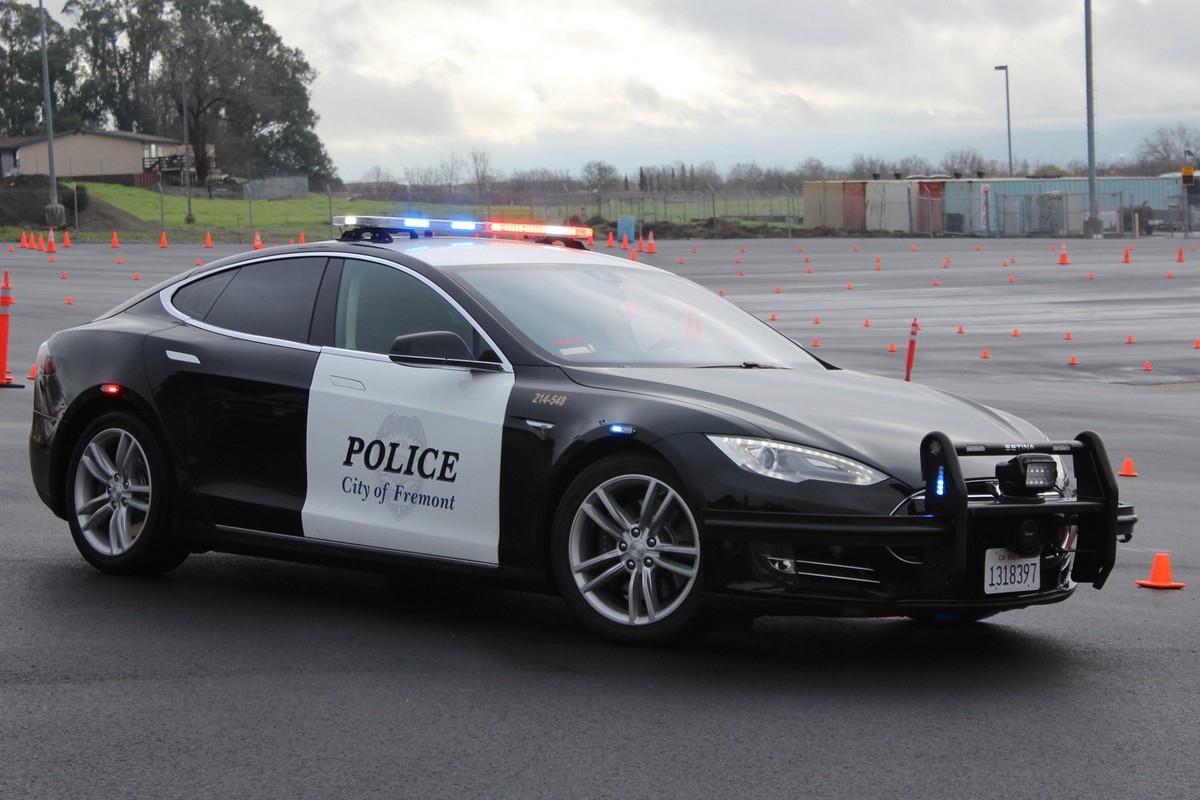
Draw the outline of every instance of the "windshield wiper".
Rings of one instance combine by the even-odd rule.
[[[710,369],[727,368],[750,369],[780,369],[781,367],[774,365],[748,361],[744,361],[739,364],[725,364],[703,365],[698,368]]]

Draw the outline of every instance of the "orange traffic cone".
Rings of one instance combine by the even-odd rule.
[[[299,244],[305,244],[306,242],[305,235],[302,229],[299,234],[299,238],[298,240]],[[591,243],[589,240],[589,244]]]
[[[69,230],[64,230],[64,238],[62,246],[64,248],[69,248],[72,246],[70,241]]]
[[[113,233],[110,248],[119,248],[118,234],[114,229]]]
[[[956,330],[956,334],[964,334],[965,332],[964,326],[960,324]]]
[[[1183,247],[1180,245],[1176,261],[1181,263],[1185,261]]]
[[[609,248],[613,248],[615,245],[614,238],[614,234],[611,230],[608,235],[607,244],[606,246]]]
[[[814,338],[813,341],[812,346],[815,347],[820,347],[820,343],[819,338]]]
[[[261,250],[264,246],[261,237],[260,232],[255,231],[254,236],[252,247],[253,250]]]
[[[1074,366],[1078,365],[1077,357],[1075,355],[1071,355],[1069,360],[1068,365]]]
[[[47,249],[46,248],[44,237],[39,232],[37,240],[37,250],[43,252]]]
[[[160,244],[160,248],[168,248],[168,242],[166,234],[164,230],[161,235]]]
[[[1130,250],[1128,247],[1124,249],[1123,263],[1131,263],[1130,254]]]
[[[1131,458],[1124,459],[1122,470],[1118,475],[1124,477],[1138,477],[1138,474],[1135,469],[1134,460]]]
[[[1061,265],[1065,265],[1070,264],[1066,248],[1065,243],[1061,250],[1059,259],[1058,263]]]
[[[637,246],[637,252],[645,252],[644,241],[643,237],[639,236]]]
[[[1178,589],[1185,588],[1186,584],[1181,582],[1175,582],[1172,577],[1169,553],[1156,553],[1152,565],[1149,580],[1137,580],[1136,584],[1143,587],[1161,589]]]
[[[206,231],[206,236],[204,244],[204,248],[213,248],[211,233],[210,231]]]
[[[1073,340],[1073,336],[1071,332],[1067,331],[1064,338],[1066,340]]]
[[[73,305],[73,301],[72,296],[68,295],[65,302],[66,305]]]
[[[650,231],[648,240],[647,244],[647,248],[646,252],[653,254],[656,253],[654,237],[653,231]]]
[[[989,351],[986,347],[982,352],[981,357],[981,358],[986,359],[991,359]]]
[[[46,253],[56,253],[57,249],[53,228],[49,232],[46,248]]]
[[[888,348],[888,352],[897,352],[896,347],[894,342],[890,342]]]
[[[22,249],[28,249],[29,245],[27,240],[25,231],[21,231],[21,237],[19,247]]]
[[[31,366],[30,372],[27,377],[27,380],[35,380],[37,375],[37,367],[36,363]]]
[[[637,252],[635,249],[631,249],[630,252],[630,259],[635,262],[638,261],[637,256]]]

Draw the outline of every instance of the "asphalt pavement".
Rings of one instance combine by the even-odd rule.
[[[1118,478],[1122,500],[1136,505],[1141,521],[1102,592],[1083,585],[1065,604],[1006,613],[978,625],[941,627],[898,621],[762,618],[749,631],[721,631],[676,649],[646,650],[611,646],[578,629],[559,600],[427,573],[384,576],[219,555],[198,555],[158,580],[116,578],[95,573],[74,550],[66,526],[39,503],[28,475],[29,388],[0,389],[0,797],[260,798],[477,797],[1125,798],[1200,795],[1200,635],[1200,547],[1196,457],[1200,442],[1200,259],[1189,238],[1066,241],[1031,240],[827,239],[660,242],[637,258],[684,275],[727,296],[835,365],[903,378],[913,318],[919,321],[912,378],[1020,414],[1057,439],[1090,429],[1103,435],[1116,471],[1130,458],[1139,476]],[[8,366],[22,384],[42,340],[55,330],[91,319],[132,294],[235,247],[78,244],[55,257],[1,245],[0,260],[13,288]],[[1158,552],[1169,553],[1179,592],[1138,588]]]

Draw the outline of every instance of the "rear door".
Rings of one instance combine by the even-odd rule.
[[[326,257],[296,256],[255,262],[199,279],[177,290],[168,301],[176,312],[189,318],[185,323],[147,337],[145,359],[155,401],[171,442],[209,517],[220,526],[295,535],[301,534],[300,513],[307,484],[304,457],[309,392],[320,349],[307,343],[316,298],[327,261]]]

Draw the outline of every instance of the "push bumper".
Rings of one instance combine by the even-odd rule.
[[[716,561],[729,562],[722,556],[741,551],[750,555],[777,552],[790,561],[791,553],[829,552],[831,557],[794,562],[798,578],[771,582],[720,568],[707,583],[710,594],[745,597],[754,595],[837,605],[974,608],[978,610],[1011,608],[1066,599],[1079,582],[1101,588],[1114,567],[1117,541],[1128,541],[1138,518],[1133,507],[1119,503],[1118,489],[1102,442],[1097,434],[1084,431],[1073,441],[1024,444],[954,444],[944,433],[932,432],[921,443],[922,475],[926,483],[921,514],[882,516],[722,510],[709,509],[705,516],[704,536]],[[1001,456],[1027,453],[1052,455],[1071,459],[1077,488],[1075,499],[969,497],[959,457]],[[1047,539],[1041,559],[1046,576],[1036,591],[987,595],[973,578],[981,569],[986,548],[1016,547],[1019,526],[1028,523],[1045,532],[1067,531],[1067,548]]]

